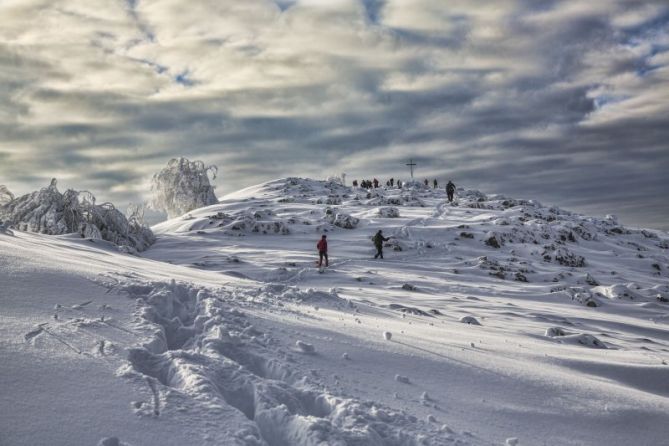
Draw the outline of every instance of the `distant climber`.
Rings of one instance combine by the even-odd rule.
[[[433,188],[436,189],[438,188],[438,183],[437,179],[434,179],[433,184]]]
[[[390,187],[393,187],[394,185],[394,178],[390,178],[389,183],[390,181]]]
[[[425,179],[424,180],[424,184],[427,188],[429,186],[429,182],[427,178]]]
[[[401,180],[398,179],[397,182],[397,186],[400,190],[402,188],[402,184],[403,184]]]
[[[454,201],[453,200],[454,193],[456,188],[454,184],[449,180],[448,184],[447,182],[446,190],[449,203],[450,202]]]
[[[373,181],[373,186],[374,188],[378,188],[379,184],[379,183],[378,179],[374,178]]]
[[[377,251],[376,255],[374,257],[375,259],[379,258],[383,259],[383,242],[387,241],[390,239],[385,237],[384,237],[382,233],[382,230],[379,230],[373,238],[373,241]]]
[[[328,252],[327,254],[328,249],[326,237],[328,237],[326,235],[322,235],[322,237],[316,245],[319,253],[319,262],[318,264],[319,268],[322,267],[323,259],[325,259],[325,267],[328,267]]]
[[[352,185],[352,186],[357,188],[358,186],[358,182],[357,180],[353,180]]]

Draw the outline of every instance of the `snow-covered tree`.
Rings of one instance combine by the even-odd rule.
[[[11,201],[15,198],[14,194],[5,186],[4,185],[0,185],[0,205],[6,204],[7,203]]]
[[[34,192],[0,204],[0,218],[5,224],[22,231],[34,232],[54,235],[72,233],[79,233],[82,237],[105,240],[131,251],[141,251],[147,248],[156,240],[150,229],[133,219],[129,220],[110,203],[96,204],[95,195],[86,191],[77,191],[70,189],[62,193],[58,192],[56,179],[52,179],[49,186]]]
[[[346,184],[346,173],[342,173],[340,174],[335,174],[331,175],[326,178],[326,182],[339,184],[345,186]]]
[[[209,173],[211,173],[211,180],[215,179],[218,171],[217,166],[213,165],[207,166],[201,161],[192,161],[182,157],[170,160],[165,168],[153,176],[151,189],[153,194],[150,205],[153,209],[166,212],[169,218],[177,217],[198,208],[219,203],[214,193],[214,187],[210,183]]]

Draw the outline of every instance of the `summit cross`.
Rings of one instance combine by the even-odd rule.
[[[411,180],[412,179],[413,181],[414,173],[414,166],[418,165],[412,161],[414,160],[410,159],[410,162],[407,164],[406,165],[410,167]]]

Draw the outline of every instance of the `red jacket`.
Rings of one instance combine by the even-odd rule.
[[[325,239],[321,239],[317,244],[317,248],[319,251],[320,252],[327,252],[327,242]]]

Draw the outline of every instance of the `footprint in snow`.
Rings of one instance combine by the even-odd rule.
[[[36,328],[29,332],[24,335],[24,339],[27,341],[31,340],[42,333],[43,331],[43,327],[41,326],[36,327]]]
[[[410,379],[407,377],[402,375],[396,374],[395,376],[395,380],[398,382],[406,384],[410,384]]]
[[[104,438],[99,441],[97,446],[132,446],[128,443],[122,442],[117,438],[119,437],[107,437],[105,438]]]
[[[296,347],[302,352],[308,354],[315,354],[316,350],[313,344],[310,344],[299,340],[297,341],[296,342]]]

